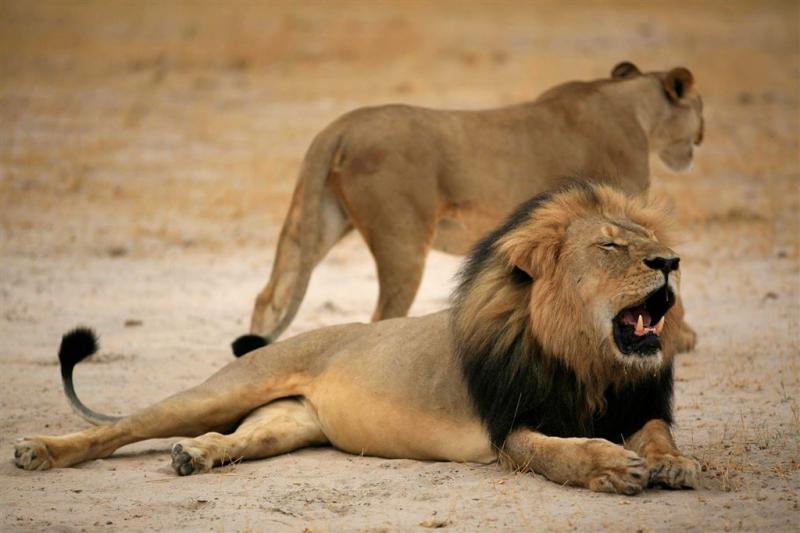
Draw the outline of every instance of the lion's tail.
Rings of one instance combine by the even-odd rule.
[[[58,354],[60,364],[63,387],[71,406],[82,418],[95,425],[107,424],[119,421],[122,417],[107,415],[95,412],[82,403],[75,392],[72,376],[74,367],[85,358],[95,353],[98,349],[98,342],[95,333],[89,328],[79,327],[63,335]]]
[[[349,223],[344,215],[332,225],[329,220],[322,220],[325,185],[342,143],[342,133],[334,126],[323,131],[312,142],[304,159],[289,211],[283,225],[269,282],[257,297],[251,320],[250,334],[238,338],[232,345],[233,353],[238,357],[275,340],[291,324],[305,295],[313,269],[324,253],[339,239]]]

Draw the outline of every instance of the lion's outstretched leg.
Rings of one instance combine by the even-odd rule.
[[[268,361],[269,368],[265,369],[262,361],[252,358],[239,360],[224,368],[202,384],[174,395],[112,424],[97,426],[76,433],[60,436],[43,436],[20,439],[15,445],[15,464],[27,470],[41,470],[57,467],[66,467],[85,461],[109,456],[121,446],[146,439],[180,436],[196,436],[213,430],[224,431],[231,428],[252,410],[275,399],[298,394],[297,388],[308,379],[304,375],[290,372],[286,367],[294,364],[291,357],[281,357],[280,352]]]
[[[699,488],[700,468],[698,461],[681,453],[675,444],[669,426],[662,420],[654,419],[647,423],[626,442],[625,447],[634,451],[645,459],[649,473],[649,481],[651,485],[659,485],[674,488]]]
[[[214,466],[233,462],[244,459],[254,459],[270,457],[308,446],[324,444],[328,442],[311,408],[305,401],[298,399],[286,399],[273,402],[257,409],[245,418],[233,434],[225,435],[214,432],[205,434],[196,438],[183,440],[175,444],[172,449],[172,466],[180,476],[209,470]]]
[[[198,435],[213,429],[222,429],[236,422],[236,417],[245,415],[232,397],[229,401],[206,394],[198,395],[188,391],[172,397],[112,424],[94,427],[79,432],[61,436],[42,436],[20,439],[15,446],[15,461],[18,466],[27,470],[41,470],[59,467],[65,467],[89,460],[107,457],[121,446],[141,440],[182,435]]]
[[[647,484],[648,478],[644,460],[634,452],[603,439],[573,438],[550,437],[533,431],[521,429],[513,432],[506,440],[500,454],[500,460],[511,468],[538,473],[557,483],[584,487],[596,491],[629,494],[635,494],[641,492]]]

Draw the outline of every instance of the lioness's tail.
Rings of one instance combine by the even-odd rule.
[[[82,403],[75,393],[72,377],[74,367],[85,358],[95,353],[98,349],[97,337],[91,329],[79,327],[63,335],[58,354],[60,364],[63,387],[72,408],[83,418],[93,424],[98,425],[116,422],[122,418],[98,413],[92,410]]]
[[[342,135],[335,123],[314,139],[304,159],[289,211],[283,225],[269,282],[257,297],[251,319],[250,334],[238,338],[232,345],[233,352],[238,357],[275,340],[292,322],[304,297],[313,269],[335,243],[352,228],[351,223],[332,191],[325,187],[327,179],[335,166],[342,142]]]

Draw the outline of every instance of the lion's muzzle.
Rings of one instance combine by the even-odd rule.
[[[661,342],[660,337],[664,327],[666,313],[674,304],[676,300],[675,295],[665,279],[664,285],[648,295],[644,301],[636,305],[622,309],[613,320],[613,332],[616,345],[622,354],[634,356],[648,356],[656,354],[661,348]]]

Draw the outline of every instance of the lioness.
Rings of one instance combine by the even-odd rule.
[[[484,111],[445,111],[398,105],[359,109],[341,117],[316,136],[306,154],[287,217],[282,228],[270,280],[255,300],[249,335],[233,344],[237,355],[275,340],[290,325],[303,299],[312,271],[334,244],[355,227],[364,238],[376,262],[380,291],[372,320],[404,316],[413,302],[430,248],[460,255],[523,201],[540,192],[554,188],[563,176],[592,176],[632,194],[649,189],[649,152],[657,153],[671,169],[684,170],[692,160],[693,144],[699,144],[703,136],[702,98],[693,89],[693,75],[684,68],[642,74],[633,64],[625,62],[613,68],[610,79],[566,83],[550,89],[533,102]]]
[[[65,336],[60,349],[64,385],[72,404],[85,419],[103,425],[66,436],[26,438],[16,444],[15,463],[28,470],[67,466],[108,455],[124,444],[155,437],[192,436],[173,445],[171,463],[179,475],[205,471],[224,461],[267,457],[312,445],[331,444],[346,452],[387,457],[490,463],[498,459],[516,469],[536,472],[555,482],[632,495],[653,484],[679,488],[698,484],[698,462],[681,454],[670,433],[674,342],[673,333],[681,318],[678,309],[679,257],[669,248],[663,211],[641,199],[631,199],[607,187],[583,184],[538,197],[522,205],[508,221],[478,244],[463,267],[453,309],[418,318],[400,318],[372,324],[351,324],[316,330],[257,350],[232,362],[203,383],[125,418],[113,419],[90,411],[75,396],[71,377],[74,364],[97,349],[91,330],[79,329]]]

